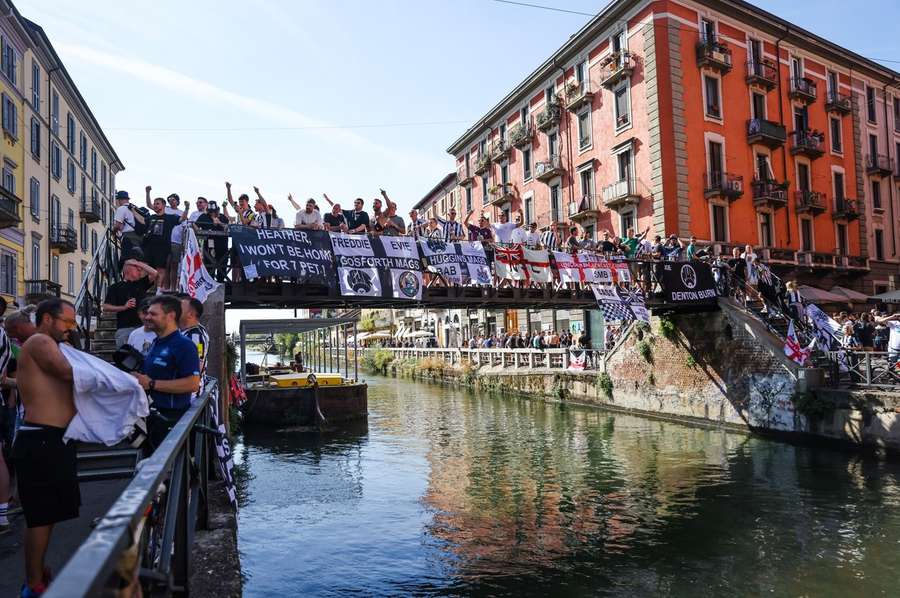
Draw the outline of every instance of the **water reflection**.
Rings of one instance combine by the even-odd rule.
[[[239,449],[250,477],[240,519],[240,538],[248,595],[282,592],[305,594],[627,595],[657,593],[672,595],[881,595],[892,592],[900,555],[895,546],[900,536],[898,466],[823,449],[800,448],[723,432],[528,400],[482,396],[454,389],[381,379],[370,386],[368,431],[335,435],[248,433]]]

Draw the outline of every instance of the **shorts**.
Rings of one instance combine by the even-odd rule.
[[[25,421],[19,430],[12,449],[11,457],[16,466],[19,494],[27,528],[42,527],[78,517],[81,504],[80,490],[77,475],[77,451],[75,442],[63,443],[65,429],[56,427],[29,423]]]
[[[144,248],[144,261],[150,266],[156,269],[167,266],[170,250],[169,246],[149,246],[149,245]]]

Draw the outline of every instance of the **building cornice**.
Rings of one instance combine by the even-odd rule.
[[[437,194],[441,192],[447,192],[456,186],[456,173],[454,172],[448,174],[436,185],[420,200],[415,204],[412,209],[419,210],[424,206],[437,198]]]

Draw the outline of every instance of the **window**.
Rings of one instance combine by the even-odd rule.
[[[900,131],[900,98],[894,96],[893,101],[893,105],[894,127],[895,131]]]
[[[772,228],[772,218],[770,213],[766,212],[760,212],[759,216],[760,240],[760,244],[765,247],[770,247],[773,245],[772,241],[773,237]]]
[[[86,221],[82,219],[80,223],[80,239],[81,249],[84,253],[88,250],[88,226]]]
[[[551,158],[559,155],[558,146],[558,134],[554,132],[548,136],[548,151]]]
[[[635,227],[635,216],[634,211],[628,211],[620,215],[620,223],[621,227],[620,231],[620,235],[625,235],[627,231]]]
[[[31,279],[40,279],[40,265],[41,247],[39,241],[33,241],[31,249]]]
[[[483,174],[481,179],[482,185],[481,183],[482,193],[482,205],[485,206],[488,204],[488,178],[487,174]]]
[[[33,117],[32,116],[31,121],[30,136],[31,134],[30,147],[32,156],[38,161],[40,161],[40,124],[37,118]]]
[[[74,195],[76,190],[76,170],[75,163],[72,158],[67,158],[67,188],[70,194]]]
[[[841,120],[837,118],[830,118],[831,146],[834,153],[842,153],[842,143]]]
[[[67,211],[67,223],[68,227],[74,230],[74,221],[75,217],[73,208],[68,208]]]
[[[74,263],[68,261],[67,268],[68,280],[67,291],[69,295],[74,295],[75,291],[75,270]]]
[[[81,177],[81,181],[80,200],[82,204],[85,204],[87,195],[86,192],[86,177],[82,173]]]
[[[550,196],[551,222],[557,222],[561,220],[560,201],[560,184],[555,184],[550,187]]]
[[[527,124],[529,116],[529,111],[530,107],[527,103],[523,108],[520,109],[520,120],[523,125]]]
[[[763,58],[762,45],[760,40],[756,39],[750,39],[748,46],[748,57],[750,64],[756,67],[761,64]],[[759,68],[754,68],[752,72],[756,73],[760,72]]]
[[[500,172],[501,184],[505,185],[509,183],[509,169],[508,164],[505,160],[500,167]]]
[[[8,163],[5,163],[2,170],[2,184],[3,188],[13,194],[16,194],[16,186],[14,170],[12,165]]]
[[[875,251],[876,259],[880,261],[884,260],[884,248],[883,230],[875,228],[874,231],[874,237]]]
[[[34,60],[32,60],[32,78],[31,76],[32,92],[31,101],[33,109],[37,112],[39,112],[40,106],[41,71],[38,63]]]
[[[545,89],[545,100],[547,104],[553,103],[555,99],[555,90],[553,84]]]
[[[802,218],[800,221],[800,225],[802,250],[805,252],[809,252],[813,251],[813,231],[812,220],[807,218]]]
[[[87,139],[83,131],[80,135],[80,163],[83,170],[87,171]]]
[[[50,277],[52,282],[59,283],[59,256],[54,254],[51,258],[51,268]]]
[[[580,84],[584,82],[587,78],[587,61],[585,60],[576,64],[575,69],[575,80]]]
[[[18,139],[18,123],[17,108],[11,97],[4,93],[2,96],[2,126],[4,133],[14,138]]]
[[[618,181],[630,180],[632,177],[632,153],[631,149],[627,149],[627,150],[619,152],[616,157],[617,159],[617,169]]]
[[[16,254],[11,252],[3,251],[0,255],[0,293],[8,295],[17,295],[16,282],[16,271],[17,267],[16,260]]]
[[[580,171],[579,175],[581,194],[584,198],[590,197],[593,193],[593,175],[591,168],[587,168]]]
[[[838,223],[836,228],[837,232],[837,251],[839,255],[848,255],[848,245],[847,224]]]
[[[533,197],[526,197],[524,204],[524,213],[525,223],[529,223],[533,221]]]
[[[2,69],[3,73],[14,87],[18,89],[18,82],[17,78],[19,54],[13,45],[4,37],[2,40]]]
[[[880,180],[872,180],[871,185],[872,205],[873,209],[882,209],[881,195]]]
[[[532,179],[532,152],[531,148],[525,148],[522,152],[522,160],[523,178],[526,182]]]
[[[74,156],[76,152],[76,129],[75,120],[71,113],[67,113],[66,133],[67,137],[66,144],[67,142],[67,148],[70,154]]]
[[[797,163],[797,174],[798,178],[797,185],[800,191],[810,191],[810,169],[808,164],[804,163]]]
[[[40,217],[40,181],[32,176],[29,183],[29,193],[30,211],[33,218],[39,221]]]
[[[91,254],[96,255],[98,244],[98,234],[96,230],[91,230]]]
[[[627,49],[625,34],[625,30],[620,30],[614,34],[611,38],[611,48],[613,53],[616,54],[621,52]]]
[[[872,123],[877,123],[876,97],[874,88],[867,86],[866,87],[867,120]]]
[[[55,89],[51,91],[51,129],[53,134],[58,136],[60,123],[60,105],[58,92]]]
[[[701,32],[702,38],[705,43],[715,43],[716,39],[715,22],[704,17],[701,21]]]
[[[100,185],[102,194],[106,195],[107,189],[107,168],[105,162],[101,161],[100,172]]]
[[[791,75],[794,81],[800,81],[803,77],[803,72],[802,63],[800,59],[792,56],[790,60],[791,68]]]
[[[721,143],[712,140],[708,142],[708,154],[710,178],[711,182],[720,180],[724,169],[723,147]]]
[[[752,118],[757,119],[766,119],[766,100],[765,95],[755,92],[753,92],[751,96],[751,106]]]
[[[712,206],[712,214],[713,242],[727,242],[728,238],[727,233],[727,207],[722,205],[714,204]]]
[[[833,172],[834,195],[836,204],[839,206],[843,204],[844,196],[844,174],[841,172]]]
[[[870,159],[872,164],[877,164],[878,146],[878,139],[876,135],[872,135],[870,134],[868,138],[869,151]]]
[[[614,92],[614,104],[616,124],[617,129],[627,126],[631,123],[630,112],[630,103],[628,81],[618,87]]]
[[[827,71],[827,90],[829,98],[836,98],[839,91],[838,78],[837,74],[833,71]]]
[[[61,149],[57,141],[53,140],[51,143],[51,175],[57,180],[59,180],[61,176]]]
[[[91,148],[90,157],[91,155],[91,179],[96,182],[97,176],[97,170],[98,166],[97,155],[95,148]]]
[[[720,102],[719,79],[708,75],[704,75],[705,107],[705,115],[712,118],[720,119],[722,115]]]
[[[794,120],[795,130],[800,131],[807,131],[809,128],[809,122],[808,111],[805,105],[801,107],[795,107],[794,114]]]
[[[590,148],[592,143],[590,114],[590,110],[586,110],[578,115],[578,124],[579,146],[580,151]]]
[[[51,230],[59,227],[61,221],[60,214],[60,210],[61,208],[59,200],[57,196],[53,195],[50,201],[50,211],[49,213]]]
[[[507,138],[506,134],[507,132],[507,127],[505,123],[501,123],[499,127],[498,132],[498,137],[500,141],[505,142]]]
[[[467,214],[471,213],[473,209],[472,200],[472,192],[471,185],[465,188],[466,194],[466,212]]]

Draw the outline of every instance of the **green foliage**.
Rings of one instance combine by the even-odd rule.
[[[226,370],[229,375],[236,372],[238,360],[238,353],[237,348],[234,342],[230,340],[226,341],[225,354]]]
[[[674,322],[668,318],[662,318],[660,321],[660,332],[663,337],[671,341],[675,339],[677,335],[677,329]]]
[[[607,372],[603,372],[596,378],[596,385],[598,389],[605,394],[607,398],[612,399],[613,384],[612,380],[610,376]]]
[[[551,387],[551,392],[553,396],[560,400],[565,400],[568,396],[569,392],[561,376],[557,375],[554,375],[552,389]]]
[[[651,386],[655,386],[656,385],[656,381],[654,373],[651,371],[648,377],[648,382]]]
[[[242,412],[236,406],[232,405],[229,408],[229,436],[234,436],[239,432],[242,426],[243,418]]]
[[[834,410],[834,406],[832,402],[821,399],[811,392],[797,392],[791,397],[796,411],[807,418],[808,420],[816,422],[821,421],[832,414]]]
[[[649,363],[653,364],[653,359],[652,350],[651,346],[649,342],[645,340],[640,340],[636,345],[637,351],[642,358]]]
[[[378,348],[380,349],[369,350],[364,353],[360,361],[361,366],[367,371],[373,374],[382,374],[386,372],[387,366],[395,359],[393,354],[389,349]]]
[[[284,357],[291,354],[295,345],[299,339],[299,335],[296,333],[276,333],[274,336],[275,346],[278,351],[279,357]]]
[[[364,315],[358,324],[358,330],[365,332],[375,332],[375,320],[372,316],[368,315]]]
[[[692,355],[688,355],[686,359],[685,363],[687,367],[692,368],[696,367],[697,363],[695,359]]]

